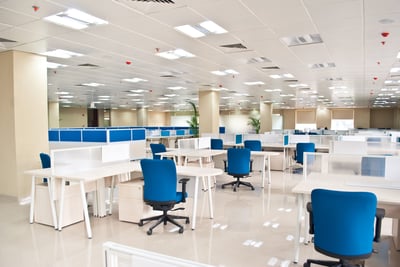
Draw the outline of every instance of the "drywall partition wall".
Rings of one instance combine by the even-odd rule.
[[[370,128],[391,128],[393,127],[394,109],[384,108],[386,109],[371,109],[370,114]]]

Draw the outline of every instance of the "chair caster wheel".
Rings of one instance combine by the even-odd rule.
[[[186,219],[185,223],[188,224],[190,223],[190,220],[188,219]]]
[[[179,232],[181,235],[184,231],[184,229],[182,228],[181,229],[180,227]]]
[[[141,220],[138,224],[139,227],[140,225],[140,227],[144,225],[142,221]]]
[[[152,230],[150,228],[147,232],[147,235],[152,235]]]
[[[224,187],[226,186],[222,185],[222,189],[226,188]]]

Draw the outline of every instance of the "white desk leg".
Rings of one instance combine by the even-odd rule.
[[[297,194],[297,200],[298,208],[297,221],[296,230],[294,238],[294,262],[296,265],[299,261],[300,245],[300,239],[301,225],[301,221],[303,213],[303,208],[304,198],[303,194]]]
[[[59,218],[58,226],[58,230],[61,231],[62,229],[62,225],[64,209],[64,205],[65,187],[65,178],[62,178],[61,180],[61,184],[60,201],[60,207],[59,214],[58,218]]]
[[[35,198],[35,177],[33,174],[31,184],[31,197],[30,214],[29,221],[32,225],[34,218],[34,214]]]
[[[112,211],[113,203],[114,193],[113,195],[114,191],[115,181],[115,175],[113,175],[111,179],[111,185],[109,199],[109,213],[107,214],[112,215]],[[118,177],[119,181],[121,181],[121,174],[119,174]]]
[[[85,223],[87,234],[89,239],[93,238],[92,237],[92,233],[90,223],[89,215],[88,211],[88,207],[86,198],[84,185],[84,181],[80,181],[80,185],[81,197],[83,208]]]
[[[53,188],[54,186],[53,182],[53,178],[49,177],[47,179],[49,195],[50,204],[53,221],[54,227],[56,229],[58,228],[58,224],[57,220],[55,204],[53,196]]]
[[[262,188],[264,188],[265,184],[265,171],[266,165],[265,163],[266,159],[267,158],[263,157],[262,172]]]
[[[199,181],[200,177],[196,175],[195,182],[194,196],[193,203],[192,220],[192,230],[194,230],[195,229],[196,221],[197,210],[198,194]]]
[[[212,200],[211,183],[211,177],[209,176],[207,176],[208,188],[209,205],[210,218],[212,219],[213,217],[213,205]]]
[[[271,184],[271,178],[272,180],[271,171],[271,156],[269,155],[267,156],[268,166],[268,184]]]

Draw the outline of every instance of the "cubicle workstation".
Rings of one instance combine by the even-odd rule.
[[[130,156],[128,157],[132,160],[138,159],[146,157],[146,128],[126,127],[113,127],[111,128],[65,128],[49,129],[48,133],[50,149],[54,149],[89,146],[103,145],[107,145],[119,143],[125,143],[129,144],[129,150]]]
[[[144,127],[146,128],[146,132],[147,148],[149,143],[153,143],[155,142],[164,144],[166,147],[171,148],[176,148],[177,146],[177,141],[180,139],[185,138],[189,138],[193,136],[193,130],[188,127],[169,127],[165,126],[163,127]]]
[[[304,227],[304,237],[307,237],[307,222],[302,225],[302,218],[304,215],[304,205],[309,199],[312,190],[318,188],[346,191],[365,191],[372,192],[377,196],[378,202],[378,206],[386,210],[385,217],[386,222],[390,218],[389,223],[392,223],[392,234],[396,249],[400,249],[400,230],[399,226],[400,212],[400,176],[398,172],[398,167],[400,163],[400,157],[396,156],[390,156],[359,154],[353,154],[321,153],[316,152],[312,153],[307,152],[305,155],[303,178],[291,191],[297,195],[298,211],[298,219],[295,236],[295,240],[301,240],[301,228]],[[296,262],[299,258],[299,242],[295,242],[295,253],[294,258]]]

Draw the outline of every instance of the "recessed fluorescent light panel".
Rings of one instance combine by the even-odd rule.
[[[244,82],[245,85],[264,85],[265,83],[261,81],[256,81],[252,82]]]
[[[57,63],[51,62],[47,62],[47,68],[50,69],[56,69],[62,67],[67,67],[67,65],[65,65]]]
[[[67,11],[58,13],[44,18],[44,20],[63,26],[79,30],[84,29],[90,26],[100,25],[104,24],[108,24],[108,22],[104,20],[98,18],[76,9],[68,9]]]
[[[89,83],[84,83],[81,85],[85,86],[94,87],[104,86],[104,84],[93,82]]]
[[[172,60],[182,58],[189,58],[194,57],[196,56],[182,49],[174,49],[176,50],[171,50],[163,52],[157,53],[155,54],[158,56],[168,59]]]
[[[177,86],[170,86],[172,87],[167,87],[168,89],[173,90],[182,90],[187,89],[185,87]]]
[[[203,37],[209,34],[220,34],[227,33],[227,31],[223,28],[212,21],[205,21],[197,25],[191,26],[193,25],[184,25],[175,27],[175,29],[193,38],[198,38]]]
[[[56,49],[56,50],[49,51],[42,53],[42,55],[51,56],[49,57],[66,58],[70,58],[76,56],[84,56],[81,54],[65,50],[60,49]]]
[[[284,43],[289,47],[294,46],[306,45],[313,44],[321,43],[323,42],[321,36],[318,34],[308,34],[308,35],[289,37],[285,37],[281,38]]]
[[[236,75],[240,73],[232,69],[228,69],[226,70],[221,71],[219,70],[215,71],[211,71],[212,74],[220,76],[224,76],[228,74]]]
[[[125,81],[135,83],[142,82],[146,82],[147,80],[139,78],[127,78],[122,80]]]

